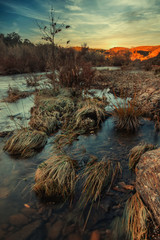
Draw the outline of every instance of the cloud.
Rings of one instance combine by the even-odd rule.
[[[13,26],[12,24],[13,29],[16,29],[14,31],[17,33],[21,32],[20,31],[20,29],[17,23],[18,22],[13,22]]]
[[[82,3],[83,0],[69,0],[69,2],[74,3],[72,4],[79,5],[81,3]]]
[[[72,11],[81,11],[82,10],[79,6],[71,5],[67,5],[64,7]]]
[[[59,21],[71,25],[71,29],[61,34],[64,39],[69,39],[73,45],[80,45],[84,42],[87,42],[90,47],[97,47],[108,48],[113,45],[128,46],[143,44],[158,44],[159,35],[160,9],[160,4],[159,0],[133,0],[135,1],[127,0],[73,0],[49,0],[54,3],[55,12],[55,16],[60,17]],[[45,0],[32,0],[32,4],[30,4],[31,0],[29,0],[23,3],[17,0],[16,1],[10,0],[5,0],[2,4],[6,6],[5,11],[6,14],[10,13],[14,13],[18,15],[12,20],[10,25],[3,18],[3,23],[7,28],[7,32],[11,26],[16,28],[20,34],[24,32],[28,32],[32,39],[36,39],[36,33],[38,36],[38,30],[32,29],[34,19],[41,21],[45,24],[49,23],[49,18],[50,5]],[[24,28],[24,23],[26,23],[25,31]],[[14,26],[13,23],[17,23]],[[12,14],[8,16],[12,16]]]
[[[45,17],[37,11],[33,9],[27,7],[20,4],[16,4],[8,2],[4,2],[3,4],[8,7],[9,7],[7,11],[8,13],[12,13],[25,17],[35,19],[42,21],[44,21],[48,22],[50,20],[46,17]]]

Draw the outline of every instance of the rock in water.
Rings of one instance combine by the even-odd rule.
[[[150,151],[147,152],[142,155],[139,162],[136,167],[136,189],[137,191],[148,208],[152,213],[154,218],[158,225],[160,225],[160,148],[158,148],[158,149]]]

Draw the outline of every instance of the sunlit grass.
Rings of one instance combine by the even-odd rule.
[[[150,214],[148,210],[144,204],[143,203],[138,193],[135,193],[127,202],[124,210],[123,217],[123,221],[128,238],[128,239],[133,240],[148,240],[148,222]]]
[[[135,131],[138,129],[140,122],[140,118],[142,115],[142,110],[136,106],[136,94],[131,101],[126,98],[123,98],[119,103],[115,94],[116,99],[116,103],[114,104],[113,105],[113,110],[112,114],[115,120],[116,128],[122,130],[131,131]]]

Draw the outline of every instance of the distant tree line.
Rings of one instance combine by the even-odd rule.
[[[34,44],[28,39],[24,39],[16,32],[6,34],[0,33],[0,73],[3,74],[27,73],[36,72],[42,72],[50,70],[51,62],[53,59],[52,48],[52,44],[48,43],[42,44]],[[70,57],[74,55],[74,59],[78,62],[85,62],[90,63],[94,66],[102,66],[108,64],[104,54],[100,52],[94,51],[89,51],[89,47],[85,44],[82,45],[82,51],[78,52],[68,47],[66,48],[55,45],[55,56],[57,64],[57,69],[64,65],[65,55]]]
[[[0,38],[6,46],[12,46],[25,44],[23,45],[33,45],[29,39],[25,39],[23,40],[19,34],[15,32],[13,32],[5,35],[2,33],[0,33]]]

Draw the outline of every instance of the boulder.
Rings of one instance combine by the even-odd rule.
[[[137,191],[140,195],[143,201],[148,208],[151,212],[157,224],[160,225],[160,148],[158,148],[158,149],[150,151],[147,152],[142,155],[138,164],[137,165],[135,170],[136,174],[136,189]]]

